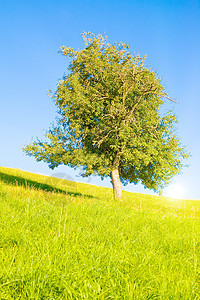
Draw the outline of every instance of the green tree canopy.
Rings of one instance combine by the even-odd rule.
[[[188,156],[181,144],[176,134],[175,129],[176,118],[172,111],[163,116],[159,111],[164,102],[164,98],[169,98],[160,80],[152,69],[146,67],[144,63],[146,57],[134,56],[129,52],[129,45],[122,43],[107,44],[107,39],[100,35],[96,36],[91,33],[83,33],[85,48],[77,51],[68,47],[61,47],[61,53],[70,58],[71,62],[68,68],[68,73],[59,81],[56,92],[52,96],[58,109],[59,117],[56,124],[46,133],[47,141],[38,140],[24,147],[26,154],[35,157],[37,161],[45,161],[52,169],[62,164],[76,168],[82,166],[85,172],[84,176],[96,174],[102,177],[111,176],[114,192],[116,198],[122,198],[121,181],[123,184],[140,182],[147,188],[159,191],[168,184],[173,176],[179,173],[183,165],[182,160]]]

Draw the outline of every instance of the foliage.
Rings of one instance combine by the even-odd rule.
[[[72,48],[62,47],[60,52],[71,59],[68,72],[58,84],[57,89],[53,96],[60,116],[57,125],[52,127],[46,135],[49,141],[42,141],[38,140],[25,147],[24,151],[29,155],[35,156],[37,161],[45,160],[51,168],[64,164],[72,167],[83,166],[85,171],[84,176],[96,174],[102,177],[110,176],[113,169],[118,170],[121,181],[125,184],[142,182],[145,187],[155,190],[160,190],[167,184],[173,176],[179,173],[182,166],[182,159],[188,157],[175,132],[176,116],[170,111],[164,117],[159,113],[160,107],[164,102],[163,98],[169,98],[155,72],[144,65],[145,57],[134,56],[128,51],[129,45],[122,43],[109,44],[104,36],[84,33],[85,49],[76,51]]]

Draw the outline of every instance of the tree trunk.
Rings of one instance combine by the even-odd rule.
[[[111,177],[112,181],[113,189],[114,198],[117,200],[123,201],[122,200],[122,187],[121,182],[119,177],[119,173],[118,169],[112,169],[111,173]]]
[[[118,200],[122,201],[122,187],[119,175],[119,164],[120,156],[117,154],[114,160],[111,172],[111,176],[113,188],[114,199]]]

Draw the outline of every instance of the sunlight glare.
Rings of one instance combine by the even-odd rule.
[[[177,183],[170,185],[165,191],[164,196],[176,199],[183,199],[185,195],[185,189],[183,185],[178,183]]]

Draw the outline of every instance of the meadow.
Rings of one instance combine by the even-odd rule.
[[[0,168],[0,299],[126,299],[200,299],[200,201],[188,200],[178,200],[135,193],[123,192],[124,202],[118,202],[113,199],[112,190],[87,184],[77,183],[29,173],[16,169]]]

